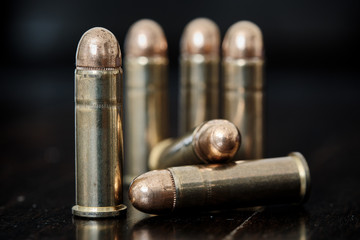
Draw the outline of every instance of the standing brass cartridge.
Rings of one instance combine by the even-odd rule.
[[[241,21],[231,26],[227,32],[222,44],[223,56],[222,66],[223,68],[223,92],[222,107],[223,113],[222,117],[234,123],[239,129],[242,134],[243,139],[243,143],[236,157],[238,159],[259,159],[263,157],[264,120],[263,111],[263,89],[264,85],[263,74],[263,43],[261,31],[255,24],[247,21]]]
[[[79,42],[76,55],[75,86],[75,129],[76,193],[76,205],[71,209],[74,215],[91,218],[110,217],[119,215],[127,207],[123,204],[122,189],[122,176],[123,142],[121,117],[122,99],[122,76],[120,47],[114,35],[109,31],[103,28],[93,28],[84,33]]]
[[[132,183],[129,190],[129,198],[134,207],[143,212],[154,214],[163,214],[191,209],[199,211],[204,210],[216,210],[228,208],[233,208],[250,207],[273,204],[296,203],[301,203],[305,201],[309,195],[310,185],[310,174],[305,158],[299,153],[291,153],[289,156],[285,157],[247,161],[239,161],[223,164],[196,165],[190,166],[174,167],[163,170],[156,170],[148,172],[136,178]]]
[[[167,51],[167,43],[166,38],[162,29],[156,22],[147,19],[138,21],[132,25],[126,37],[125,44],[125,113],[125,150],[125,180],[128,185],[135,177],[148,170],[147,163],[151,149],[160,141],[169,136],[168,123],[167,68],[168,64]]]
[[[155,146],[151,152],[149,160],[149,168],[152,170],[176,166],[210,163],[219,163],[231,160],[237,152],[241,143],[241,136],[239,131],[234,124],[226,120],[212,120],[204,122],[200,125],[192,132],[187,134],[182,137],[175,139],[166,139]]]
[[[219,82],[219,60],[220,34],[217,25],[211,20],[204,18],[200,18],[192,21],[186,26],[182,36],[180,46],[181,50],[180,65],[180,69],[179,120],[179,134],[183,135],[206,120],[215,119],[219,117],[218,110],[219,90],[218,92]]]

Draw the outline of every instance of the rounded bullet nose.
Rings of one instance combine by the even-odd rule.
[[[247,21],[241,21],[234,24],[230,27],[225,35],[222,46],[223,54],[224,57],[228,57],[236,59],[249,58],[263,58],[263,40],[261,31],[259,27],[255,24],[251,22]]]
[[[181,40],[180,46],[182,54],[187,55],[199,54],[206,55],[219,56],[220,38],[220,32],[218,26],[214,22],[209,19],[205,18],[199,18],[194,20],[187,24],[184,30]]]
[[[239,131],[237,127],[232,123],[226,120],[211,120],[202,125],[199,129],[196,134],[196,138],[198,138],[197,144],[195,146],[195,150],[197,153],[204,161],[212,163],[220,162],[224,162],[233,158],[237,152],[241,144],[241,136]]]
[[[231,153],[237,150],[240,144],[239,139],[240,141],[240,135],[238,130],[236,126],[228,121],[224,121],[221,125],[213,130],[210,141],[214,144],[213,145],[219,152],[224,153]]]
[[[155,214],[171,212],[173,208],[174,202],[176,195],[175,187],[171,173],[167,170],[155,170],[143,174],[134,179],[129,188],[129,199],[133,206],[139,210],[148,213],[155,213]]]
[[[116,38],[110,31],[104,28],[96,27],[91,29],[84,33],[80,40],[77,48],[76,59],[76,67],[95,68],[116,68],[121,67],[121,54],[120,47]]]
[[[131,26],[127,34],[125,41],[125,50],[126,56],[137,57],[143,56],[147,57],[160,56],[166,56],[168,47],[166,38],[162,28],[159,24],[152,20],[146,19],[138,21]]]

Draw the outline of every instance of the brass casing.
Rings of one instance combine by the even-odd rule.
[[[148,170],[148,159],[151,149],[159,142],[169,136],[168,119],[168,90],[167,71],[168,61],[167,57],[158,56],[152,57],[129,57],[125,58],[125,67],[126,71],[125,80],[125,157],[125,181],[128,185],[132,179]]]
[[[193,133],[189,133],[184,136],[176,139],[172,138],[164,140],[154,147],[150,154],[149,161],[149,169],[153,170],[166,168],[172,166],[178,166],[196,164],[200,164],[204,163],[199,158],[194,151],[193,138]]]
[[[149,166],[150,170],[160,169],[177,166],[198,164],[221,163],[232,160],[235,154],[238,150],[241,143],[241,135],[235,125],[226,120],[220,119],[215,119],[213,120],[203,122],[192,131],[179,138],[172,138],[164,140],[157,144],[152,150],[149,157]]]
[[[239,129],[242,135],[243,142],[241,147],[235,158],[238,159],[259,159],[263,158],[264,152],[264,94],[263,65],[264,61],[260,58],[248,59],[239,59],[225,58],[222,63],[223,71],[223,78],[222,113],[222,117],[234,123]]]
[[[300,203],[306,200],[309,194],[310,188],[310,173],[305,158],[299,153],[291,153],[289,156],[285,157],[248,161],[240,161],[224,164],[219,164],[187,166],[168,168],[172,176],[175,188],[175,197],[173,207],[173,211],[184,209],[192,209],[215,210],[227,208],[236,208],[289,203]]]
[[[219,118],[218,90],[219,86],[219,58],[215,56],[196,54],[193,55],[183,55],[180,59],[180,66],[181,70],[180,74],[179,113],[179,135],[183,135],[190,131],[204,121]]]
[[[122,187],[122,177],[123,143],[121,115],[122,103],[122,72],[121,68],[112,68],[100,70],[95,69],[77,68],[75,71],[75,113],[76,185],[76,204],[72,209],[73,214],[78,216],[91,218],[110,217],[119,215],[127,207],[123,204]]]

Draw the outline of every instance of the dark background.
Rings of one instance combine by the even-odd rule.
[[[103,1],[11,1],[3,12],[4,24],[2,38],[4,42],[3,60],[6,66],[11,66],[16,68],[25,66],[42,68],[59,67],[74,68],[74,57],[78,41],[83,33],[90,28],[96,26],[101,26],[109,29],[116,35],[122,48],[126,33],[132,23],[142,18],[150,18],[161,24],[169,41],[169,54],[172,68],[176,68],[179,49],[179,39],[186,24],[196,17],[207,17],[213,20],[218,24],[223,36],[230,25],[240,20],[249,20],[255,22],[263,31],[269,68],[285,68],[289,67],[319,69],[347,69],[356,66],[354,61],[350,61],[349,57],[356,56],[358,52],[359,32],[359,1],[324,1],[268,1],[262,0],[244,1]]]
[[[359,1],[299,1],[268,1],[264,0],[244,1],[121,1],[11,1],[2,6],[1,23],[1,78],[0,97],[2,114],[0,122],[1,139],[0,196],[0,238],[75,238],[75,228],[70,211],[74,201],[74,128],[73,77],[77,44],[83,33],[91,27],[102,26],[113,32],[123,48],[125,35],[131,24],[142,18],[149,18],[158,22],[163,28],[169,43],[171,107],[172,134],[175,134],[177,119],[177,97],[179,40],[185,25],[195,17],[208,17],[217,23],[223,36],[230,25],[240,20],[254,21],[263,30],[266,58],[266,137],[267,157],[283,156],[292,151],[300,151],[307,158],[312,175],[313,189],[309,202],[300,210],[271,208],[259,214],[239,232],[235,232],[236,237],[260,238],[264,237],[291,238],[288,232],[296,236],[299,223],[307,238],[359,239],[360,227],[360,159],[359,155],[360,113],[359,45],[360,11]],[[247,218],[247,212],[233,213],[223,213],[210,218],[207,214],[191,218],[177,217],[166,219],[151,218],[137,224],[137,211],[130,207],[123,232],[127,238],[138,229],[155,229],[155,236],[166,236],[166,229],[179,233],[174,238],[200,238],[199,232],[203,232],[202,237],[223,238]],[[229,216],[236,221],[229,225],[225,223]],[[157,227],[165,222],[171,226],[164,229]],[[209,234],[209,224],[216,230],[213,235]],[[190,230],[188,225],[200,227]]]

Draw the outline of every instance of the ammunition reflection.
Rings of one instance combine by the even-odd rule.
[[[226,240],[235,239],[283,239],[306,240],[306,226],[304,212],[301,207],[288,205],[286,206],[245,209],[211,212],[212,213],[184,214],[180,217],[176,216],[154,216],[146,218],[136,223],[131,232],[131,239],[136,240],[153,240],[164,239],[168,240],[183,239],[222,239]],[[237,225],[229,224],[229,218],[234,222],[241,222],[241,228]]]
[[[255,24],[247,21],[241,21],[231,26],[226,34],[222,44],[223,54],[222,69],[223,67],[223,82],[222,112],[222,117],[234,123],[239,129],[242,134],[243,140],[243,144],[235,158],[239,159],[259,159],[263,157],[264,118],[263,113],[263,89],[264,85],[263,74],[263,43],[261,31]]]
[[[93,28],[84,33],[78,45],[76,57],[75,84],[75,118],[76,182],[76,204],[72,209],[73,215],[92,218],[117,216],[127,207],[123,205],[122,188],[122,173],[123,145],[121,116],[122,94],[122,85],[121,54],[119,45],[114,35],[109,31],[103,28]]]
[[[204,18],[200,18],[192,21],[185,27],[181,40],[180,46],[181,50],[180,65],[180,88],[179,101],[180,105],[179,110],[179,135],[183,135],[206,120],[215,119],[219,117],[218,110],[219,106],[218,102],[219,98],[218,96],[219,78],[219,56],[220,34],[217,25],[211,20]]]
[[[126,55],[125,60],[125,124],[126,128],[125,133],[125,180],[128,185],[132,179],[148,170],[147,163],[150,151],[157,143],[169,136],[168,121],[167,68],[168,63],[167,52],[167,42],[162,29],[157,23],[151,20],[140,20],[132,25],[126,37],[125,44],[125,51]]]
[[[119,240],[124,238],[122,229],[125,224],[117,219],[99,219],[93,220],[78,218],[74,218],[73,221],[75,225],[76,229],[76,240],[101,240],[105,239],[114,240]]]
[[[274,204],[295,203],[301,203],[306,200],[310,189],[310,174],[305,158],[299,153],[292,153],[286,157],[266,159],[250,161],[239,161],[231,163],[174,167],[163,170],[156,170],[148,172],[136,178],[132,183],[129,190],[129,199],[135,208],[141,211],[153,214],[164,214],[189,209],[197,211],[202,210],[217,210],[227,208],[234,208],[258,206]]]
[[[185,135],[185,136],[175,139],[168,139],[161,142],[153,148],[150,155],[149,162],[149,168],[152,170],[176,166],[210,163],[216,163],[225,162],[231,160],[237,152],[241,143],[241,136],[239,131],[235,125],[228,121],[218,119],[220,120],[211,120],[203,123],[192,132]]]

